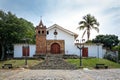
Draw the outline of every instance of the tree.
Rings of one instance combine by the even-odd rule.
[[[119,42],[118,37],[119,36],[113,35],[100,35],[96,36],[96,38],[92,40],[94,43],[103,43],[103,46],[110,49],[115,46],[118,45]]]
[[[6,47],[15,43],[20,43],[22,38],[26,37],[33,38],[35,31],[34,33],[34,28],[33,24],[22,18],[18,18],[10,12],[6,13],[2,11],[0,11],[0,45],[2,53],[1,59],[2,61],[4,57],[7,50],[6,51]],[[30,41],[33,42],[33,39]]]
[[[90,36],[90,30],[93,29],[95,29],[98,33],[99,31],[99,30],[97,26],[99,26],[99,24],[94,16],[92,16],[89,14],[87,14],[87,15],[83,17],[83,21],[80,21],[79,23],[80,27],[79,25],[78,29],[81,30],[85,29],[84,34],[83,32],[82,39],[85,34],[87,31],[87,40],[89,40]]]
[[[112,50],[118,51],[118,57],[120,61],[120,39],[118,44],[119,45],[117,45],[113,47],[112,46]]]

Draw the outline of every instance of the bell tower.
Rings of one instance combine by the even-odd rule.
[[[47,49],[46,44],[46,26],[44,26],[42,20],[40,20],[40,22],[38,26],[37,25],[35,29],[36,33],[36,55],[45,54],[46,52],[46,47]]]

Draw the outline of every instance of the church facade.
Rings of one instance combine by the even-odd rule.
[[[65,37],[64,34],[61,38],[57,37],[61,34],[60,31],[61,30],[62,30],[62,27],[59,26],[59,28],[57,24],[55,24],[48,28],[45,28],[47,27],[43,25],[42,21],[40,21],[40,24],[36,27],[35,31],[36,29],[36,53],[35,51],[36,55],[47,54],[47,53],[56,54],[64,54],[65,52],[65,44],[64,37]],[[72,35],[76,35],[78,34],[74,34]],[[60,27],[61,29],[59,29]]]
[[[36,55],[37,55],[49,53],[54,54],[64,54],[66,52],[71,51],[69,52],[74,53],[72,50],[73,48],[74,50],[75,46],[74,42],[78,35],[77,34],[67,30],[63,28],[56,24],[53,25],[48,28],[45,28],[47,27],[43,25],[42,20],[41,20],[39,25],[37,26],[35,30],[36,30],[36,53],[35,51]]]
[[[29,46],[28,47],[24,47],[24,44],[14,44],[14,57],[22,57],[26,56],[33,57],[33,55],[51,54],[74,54],[79,55],[80,51],[79,50],[75,44],[75,41],[78,36],[79,35],[75,33],[66,29],[65,29],[62,27],[56,24],[53,25],[47,28],[46,27],[43,23],[42,20],[41,20],[38,26],[37,25],[35,29],[36,35],[36,44],[29,44]],[[97,52],[98,54],[98,46],[96,45],[86,45],[85,43],[84,49],[82,51],[82,56],[85,57],[96,57],[98,56]],[[102,48],[102,45],[99,45],[99,57],[101,57],[102,58],[105,52]]]

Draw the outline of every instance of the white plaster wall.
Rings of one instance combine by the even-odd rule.
[[[60,40],[64,40],[65,44],[65,54],[73,54],[80,55],[80,53],[79,49],[75,46],[74,42],[75,40],[74,35],[72,35],[61,30],[56,28],[52,28],[54,29],[51,29],[50,28],[49,33],[46,38],[48,39],[46,40],[54,40],[55,39]],[[88,47],[88,57],[98,57],[98,46],[94,44],[90,45],[85,44],[85,47]],[[22,48],[23,44],[15,44],[14,47],[14,57],[22,57]],[[36,45],[30,45],[32,44],[29,45],[30,49],[30,56],[28,57],[33,57],[34,53],[35,55]],[[102,49],[102,45],[100,45],[99,48],[99,57],[102,58],[104,56],[105,52],[106,51]],[[58,34],[57,33],[56,39],[54,33],[55,30],[57,30]]]
[[[23,57],[22,54],[22,48],[23,44],[14,44],[14,58],[17,57]],[[29,47],[30,50],[29,53],[30,51],[29,55],[30,53],[29,57],[33,57],[33,56],[35,53],[36,45],[34,45],[30,44]]]
[[[73,35],[71,35],[59,29],[55,28],[54,28],[50,30],[49,29],[49,34],[47,35],[47,39],[50,40],[50,39],[53,40],[53,39],[64,40],[65,42],[65,54],[73,54],[80,55],[80,51],[74,43],[75,40]],[[85,47],[88,47],[88,57],[98,57],[98,46],[94,44],[91,45],[87,44],[86,43]],[[102,45],[99,45],[99,58],[102,58],[104,55],[105,51],[102,49]],[[54,33],[54,32],[56,29],[58,33],[56,39]]]
[[[22,57],[22,46],[21,48],[22,44],[14,44],[14,58],[17,57]]]
[[[98,58],[98,46],[94,44],[90,44],[92,45],[85,45],[83,46],[88,48],[88,57],[94,57]],[[102,48],[102,45],[100,45],[99,48],[99,58],[103,58],[106,50]],[[80,50],[78,48],[74,50],[76,50],[76,55],[80,56]],[[82,51],[81,49],[81,53],[82,55]]]
[[[99,45],[99,48],[98,46],[93,44],[94,45],[85,45],[85,47],[88,47],[88,56],[91,57],[97,57],[97,59],[99,55],[99,58],[103,58],[104,53],[103,52],[102,45]]]
[[[30,47],[30,56],[28,57],[33,57],[34,53],[35,55],[36,45],[29,45]]]
[[[80,50],[76,47],[78,46],[74,45],[73,51],[75,55],[81,56],[80,55]],[[81,53],[82,55],[82,52]]]
[[[47,40],[54,40],[55,39],[60,40],[64,40],[65,44],[65,53],[68,54],[75,54],[76,52],[76,46],[74,44],[74,40],[75,40],[73,35],[72,35],[61,30],[56,28],[52,28],[54,29],[49,30],[49,34],[47,36]],[[54,33],[55,29],[56,29],[58,33],[56,37],[56,39]]]

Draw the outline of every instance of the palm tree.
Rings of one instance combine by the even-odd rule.
[[[99,24],[94,16],[92,16],[89,14],[87,14],[87,15],[83,17],[83,21],[80,21],[79,24],[80,26],[77,28],[80,30],[84,30],[82,29],[86,30],[83,32],[82,39],[87,31],[87,40],[89,40],[90,36],[90,30],[93,29],[95,29],[98,33],[99,31],[99,27],[98,29]]]

